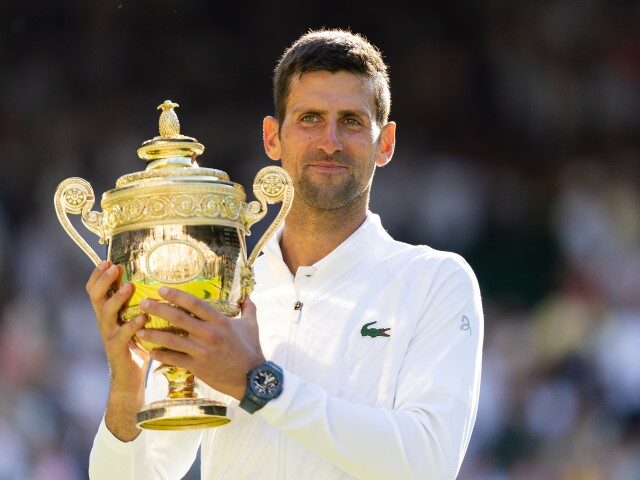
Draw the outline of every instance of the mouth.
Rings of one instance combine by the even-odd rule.
[[[347,167],[336,163],[326,162],[318,162],[316,163],[309,164],[307,168],[310,170],[319,172],[330,173],[343,171],[347,169]]]

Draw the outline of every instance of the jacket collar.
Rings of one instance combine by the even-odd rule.
[[[381,250],[388,241],[392,240],[382,226],[378,215],[368,211],[365,220],[358,229],[337,247],[322,259],[310,266],[300,267],[299,272],[302,268],[308,274],[322,274],[329,271],[332,277],[336,277],[341,273],[349,270],[362,262],[370,261],[374,257],[378,257]],[[271,264],[279,264],[288,271],[288,269],[284,263],[280,243],[284,227],[283,223],[264,247],[263,252]]]

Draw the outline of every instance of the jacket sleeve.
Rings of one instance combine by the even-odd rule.
[[[323,388],[285,371],[283,393],[257,413],[292,439],[322,457],[353,477],[371,479],[455,479],[468,445],[476,416],[479,392],[483,335],[483,317],[479,288],[471,268],[463,261],[426,292],[414,335],[408,346],[398,380],[393,409],[357,405],[329,395]]]
[[[185,476],[195,459],[200,442],[200,430],[176,431],[162,431],[142,430],[139,436],[131,442],[123,442],[118,439],[107,429],[103,418],[96,435],[90,455],[89,476],[90,480],[179,480]],[[164,398],[166,392],[166,383],[160,375],[151,373],[145,394],[146,403]]]

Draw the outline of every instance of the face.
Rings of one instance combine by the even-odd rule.
[[[264,131],[265,149],[272,159],[281,159],[283,168],[291,175],[296,193],[296,200],[318,209],[338,209],[361,199],[367,200],[375,167],[385,165],[391,158],[395,141],[395,124],[391,122],[381,128],[376,121],[373,83],[364,76],[341,71],[335,73],[319,71],[306,73],[292,78],[286,105],[286,115],[281,124],[271,117],[265,118]]]

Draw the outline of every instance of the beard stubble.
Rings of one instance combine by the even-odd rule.
[[[367,190],[369,184],[362,185],[358,182],[355,174],[350,169],[346,178],[333,182],[322,182],[314,181],[308,173],[306,169],[308,165],[319,161],[330,162],[347,167],[355,165],[353,161],[348,155],[343,152],[338,152],[331,155],[321,154],[308,155],[304,157],[302,161],[304,169],[295,186],[297,194],[311,207],[322,210],[336,210],[344,207],[356,199],[361,197]]]

